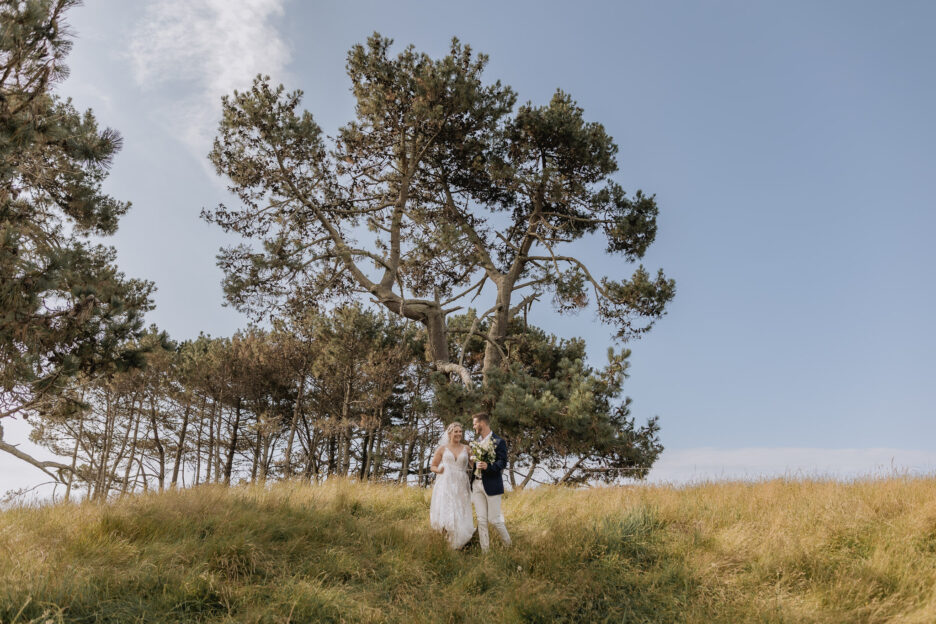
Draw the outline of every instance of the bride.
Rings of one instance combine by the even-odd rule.
[[[430,509],[430,524],[432,528],[445,533],[452,548],[461,548],[470,540],[475,530],[471,508],[468,470],[469,462],[469,447],[463,443],[463,427],[458,423],[450,423],[441,439],[439,446],[432,459],[430,469],[438,475],[432,491]]]

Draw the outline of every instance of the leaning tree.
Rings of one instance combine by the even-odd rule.
[[[427,357],[438,370],[459,374],[467,386],[473,382],[468,371],[450,356],[447,316],[480,298],[484,302],[463,334],[485,340],[482,380],[502,364],[511,319],[548,294],[560,313],[585,308],[593,300],[600,320],[614,327],[616,338],[625,341],[648,330],[675,294],[674,282],[637,265],[629,277],[617,273],[623,263],[614,262],[614,275],[603,276],[570,250],[572,242],[587,236],[600,237],[605,252],[636,264],[656,237],[656,199],[639,191],[630,196],[614,180],[618,148],[601,124],[587,121],[571,96],[558,90],[546,106],[520,105],[511,87],[481,80],[487,59],[454,39],[448,55],[436,60],[409,47],[394,57],[389,54],[391,40],[375,34],[348,52],[347,70],[356,102],[354,119],[327,138],[309,112],[300,110],[301,92],[272,86],[268,77],[258,76],[249,90],[222,98],[223,116],[210,158],[241,204],[202,211],[204,218],[246,239],[243,244],[222,250],[218,260],[225,272],[225,296],[236,308],[261,316],[297,306],[313,306],[363,296],[401,316],[421,323],[427,330]]]
[[[34,458],[3,439],[3,419],[30,414],[47,407],[78,377],[86,381],[109,372],[143,364],[141,350],[126,347],[127,341],[142,332],[142,315],[150,306],[151,283],[126,279],[114,266],[114,250],[92,243],[89,237],[112,234],[130,203],[117,201],[100,190],[112,158],[120,146],[120,136],[113,130],[99,128],[90,110],[80,114],[69,101],[54,94],[51,87],[67,74],[62,62],[71,45],[63,15],[77,0],[36,0],[28,2],[5,0],[0,3],[0,450],[13,454],[60,480],[70,466]]]

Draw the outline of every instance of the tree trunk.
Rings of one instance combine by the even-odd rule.
[[[289,434],[285,453],[284,468],[284,475],[287,479],[292,476],[292,471],[291,464],[293,443],[305,387],[305,382],[306,372],[304,368],[300,375],[299,387],[296,400],[293,411]]]
[[[576,462],[557,482],[557,484],[561,484],[566,482],[582,464],[588,459],[588,455],[582,455]]]
[[[239,397],[236,402],[235,419],[233,425],[230,445],[224,470],[224,481],[225,485],[230,485],[234,457],[237,444],[238,432],[241,413],[241,400]]]
[[[383,441],[384,427],[378,427],[377,431],[376,440],[369,453],[371,468],[370,472],[374,479],[378,479],[381,475],[383,459],[383,454],[381,451]]]
[[[170,487],[176,487],[178,478],[179,471],[184,449],[185,438],[188,425],[191,408],[191,396],[186,403],[181,430],[179,434],[178,446],[174,463],[173,471],[171,479]],[[202,406],[202,412],[204,409],[204,402]]]
[[[487,383],[489,373],[502,364],[502,354],[499,348],[503,346],[507,333],[509,321],[511,291],[515,282],[505,275],[497,285],[498,292],[496,302],[497,308],[493,314],[486,341],[482,370],[483,384]]]
[[[353,431],[350,419],[351,381],[346,381],[345,386],[345,392],[342,404],[342,424],[344,425],[342,443],[340,450],[340,468],[342,472],[342,476],[348,476],[350,471],[351,459],[351,440],[353,435]]]
[[[109,392],[105,390],[105,419],[101,452],[95,481],[94,496],[94,500],[102,500],[106,497],[103,492],[105,481],[105,475],[110,452],[110,430],[113,411],[111,397]]]
[[[320,458],[315,455],[319,439],[319,432],[316,428],[315,432],[310,432],[311,428],[304,413],[300,413],[300,418],[302,425],[299,439],[306,455],[306,465],[303,471],[303,477],[307,479],[311,478],[313,469],[313,460],[315,472],[317,472]]]
[[[447,330],[445,317],[441,310],[436,308],[429,308],[424,322],[427,331],[428,349],[433,362],[449,363],[450,359],[448,347]]]
[[[328,436],[328,449],[327,472],[328,476],[332,476],[336,470],[336,452],[337,442],[335,433]]]
[[[320,432],[316,430],[313,436],[309,439],[307,451],[307,458],[306,467],[303,474],[304,478],[308,480],[314,478],[317,483],[320,477],[321,458],[318,452],[318,448],[320,441]]]
[[[148,490],[148,485],[147,476],[145,472],[142,460],[142,456],[137,458],[138,466],[138,472],[135,481],[134,490],[142,475],[143,491],[145,494]]]
[[[133,436],[127,466],[124,475],[124,481],[121,492],[121,496],[125,495],[128,491],[130,483],[130,476],[134,459],[135,458],[138,444],[138,435],[139,425],[142,418],[143,398],[141,395],[140,402],[140,410],[136,412],[133,411],[133,401],[131,401],[131,418],[133,421]]]
[[[160,492],[164,490],[165,480],[165,449],[159,437],[158,428],[156,404],[156,397],[151,394],[151,408],[150,412],[154,443],[158,452],[159,470],[157,476]]]
[[[530,482],[537,466],[539,462],[535,461],[531,465],[528,473],[523,480],[519,486],[519,489],[524,489]],[[511,471],[511,475],[513,475],[513,471]]]
[[[362,440],[362,456],[357,477],[361,480],[366,480],[370,467],[371,457],[371,449],[373,444],[374,434],[373,428],[367,428],[364,440]]]
[[[75,473],[77,459],[81,438],[83,434],[84,415],[83,412],[79,414],[79,428],[75,443],[71,461],[71,468],[64,498],[67,503],[70,498],[70,494]]]
[[[129,408],[129,418],[126,429],[120,449],[113,463],[113,469],[108,471],[107,479],[104,490],[109,492],[113,484],[117,479],[117,473],[119,465],[123,458],[130,438],[133,427],[133,400],[131,397]]]
[[[204,412],[207,400],[207,396],[202,396],[202,407],[198,421],[198,428],[196,432],[196,448],[195,453],[196,463],[194,471],[194,485],[196,486],[200,483],[202,455],[202,448],[204,421]]]
[[[341,472],[342,476],[347,476],[350,474],[351,466],[351,454],[353,430],[352,426],[348,425],[343,433],[342,446],[341,452],[342,456]]]
[[[417,375],[416,384],[410,403],[410,414],[406,424],[408,434],[406,439],[403,444],[400,476],[397,481],[407,484],[413,448],[414,448],[418,434],[416,410],[415,406],[416,400],[420,393],[421,385],[421,377]]]
[[[215,428],[216,433],[215,437],[214,460],[215,464],[214,469],[215,474],[214,477],[215,482],[220,482],[221,476],[221,435],[223,419],[223,404],[218,408],[217,421]]]
[[[414,440],[411,436],[404,440],[401,455],[401,465],[399,474],[397,480],[398,483],[406,484],[409,470],[410,460]]]
[[[276,443],[280,439],[278,435],[272,434],[265,437],[264,447],[261,458],[260,471],[260,479],[262,483],[266,481],[270,471],[270,467]]]
[[[206,467],[206,473],[204,479],[204,483],[210,483],[212,474],[212,466],[214,459],[214,449],[216,444],[215,435],[215,424],[218,408],[218,403],[216,397],[213,397],[212,404],[212,409],[209,422],[209,436],[207,448]]]
[[[423,483],[425,467],[426,468],[424,460],[425,445],[419,443],[419,452],[418,456],[419,460],[418,466],[417,483],[419,485],[426,485]]]
[[[250,481],[252,483],[256,482],[257,475],[261,457],[262,439],[263,441],[261,416],[258,411],[257,418],[257,426],[255,442],[254,441],[253,457]]]

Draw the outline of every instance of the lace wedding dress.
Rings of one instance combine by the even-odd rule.
[[[437,476],[432,492],[430,507],[430,524],[432,528],[445,533],[452,548],[460,548],[469,542],[475,530],[473,520],[467,469],[469,453],[467,447],[463,449],[457,458],[447,446],[443,452],[441,463],[444,468],[443,472]]]

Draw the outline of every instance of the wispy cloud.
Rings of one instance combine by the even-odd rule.
[[[276,17],[283,16],[285,0],[156,0],[145,9],[142,18],[132,31],[129,52],[134,79],[138,85],[161,103],[165,120],[180,139],[201,158],[207,153],[220,115],[220,97],[237,89],[246,89],[258,73],[268,74],[281,81],[290,57],[290,50],[273,23]]]
[[[936,453],[932,452],[891,448],[839,449],[801,447],[760,447],[729,449],[705,447],[665,451],[649,475],[649,481],[687,483],[694,481],[736,479],[754,479],[786,476],[794,478],[827,477],[842,479],[881,476],[897,473],[922,474],[936,472]]]

